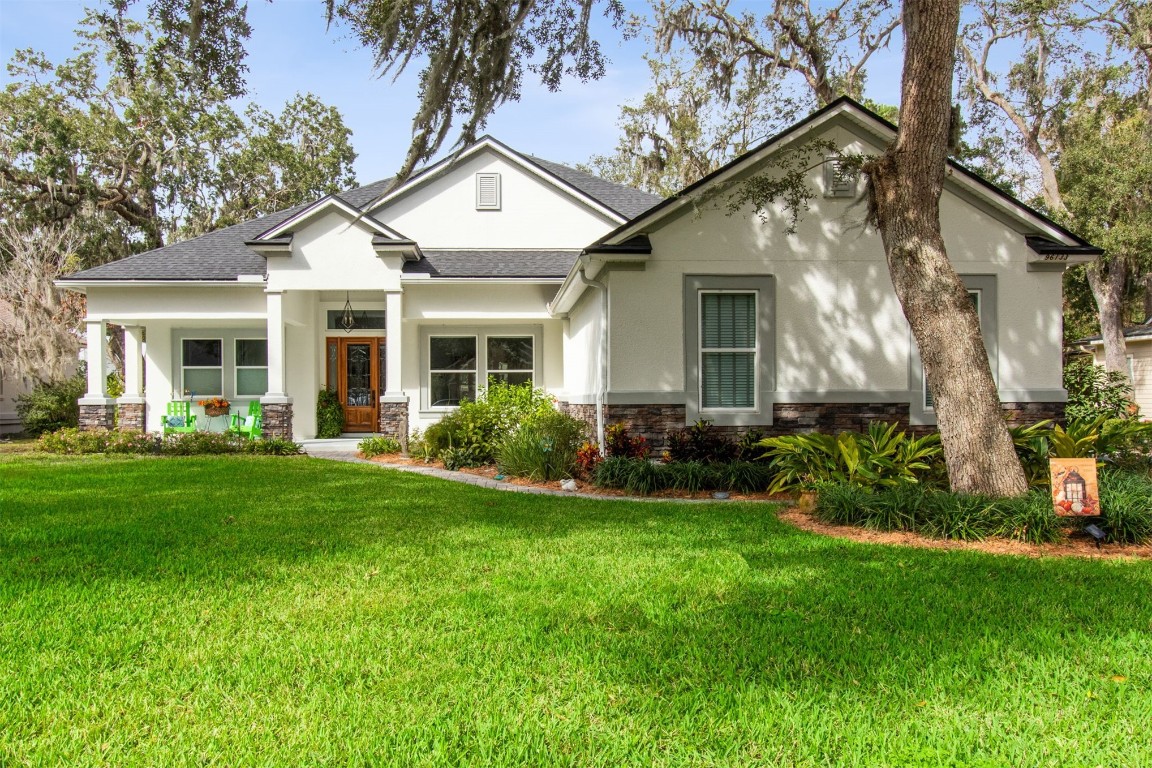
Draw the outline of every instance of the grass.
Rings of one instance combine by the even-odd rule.
[[[1002,558],[979,553],[877,547],[816,537],[779,524],[767,505],[600,501],[500,493],[377,468],[302,458],[65,458],[0,455],[0,765],[34,765],[861,765],[1148,765],[1152,759],[1152,562]]]

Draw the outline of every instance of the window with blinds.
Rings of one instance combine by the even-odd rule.
[[[499,173],[477,173],[476,178],[476,210],[501,210],[501,181]]]
[[[978,318],[983,326],[983,321],[981,315],[981,292],[978,290],[969,290],[968,293],[971,300],[976,311]],[[934,409],[934,400],[931,392],[928,386],[926,374],[921,377],[924,385],[924,408],[928,410]]]
[[[753,409],[756,405],[757,327],[757,297],[755,292],[701,291],[700,296],[700,368],[701,408],[706,409]]]

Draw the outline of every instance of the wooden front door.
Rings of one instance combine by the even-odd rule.
[[[328,385],[337,391],[344,411],[344,432],[376,432],[378,427],[379,395],[383,388],[384,338],[347,338],[333,337],[327,339]]]

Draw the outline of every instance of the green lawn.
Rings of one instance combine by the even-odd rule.
[[[0,765],[862,765],[1152,765],[1152,562],[1047,560],[859,545],[804,534],[777,522],[769,505],[591,501],[493,492],[380,469],[304,458],[71,459],[0,454]]]

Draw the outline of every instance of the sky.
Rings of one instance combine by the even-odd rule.
[[[340,28],[326,29],[323,0],[249,0],[249,21],[253,31],[247,46],[249,99],[276,113],[298,92],[312,92],[325,103],[337,107],[353,133],[352,142],[359,156],[354,166],[359,183],[367,183],[390,176],[400,166],[411,137],[411,120],[417,104],[417,68],[410,69],[399,81],[375,76],[371,54]],[[592,155],[612,153],[618,138],[617,120],[621,103],[638,100],[648,88],[648,67],[641,58],[649,45],[642,39],[625,41],[603,21],[600,38],[611,63],[605,78],[590,83],[568,82],[555,94],[526,76],[522,101],[505,105],[490,120],[485,131],[519,151],[570,165],[587,161]],[[0,58],[7,64],[16,49],[31,48],[46,53],[50,61],[59,62],[70,56],[76,40],[74,30],[91,0],[0,0]],[[898,102],[899,41],[894,42],[894,51],[882,52],[871,61],[868,96],[882,103]],[[648,3],[624,0],[629,11],[644,12]],[[733,5],[758,6],[767,0],[734,0]],[[6,70],[0,74],[0,85],[9,82]]]

